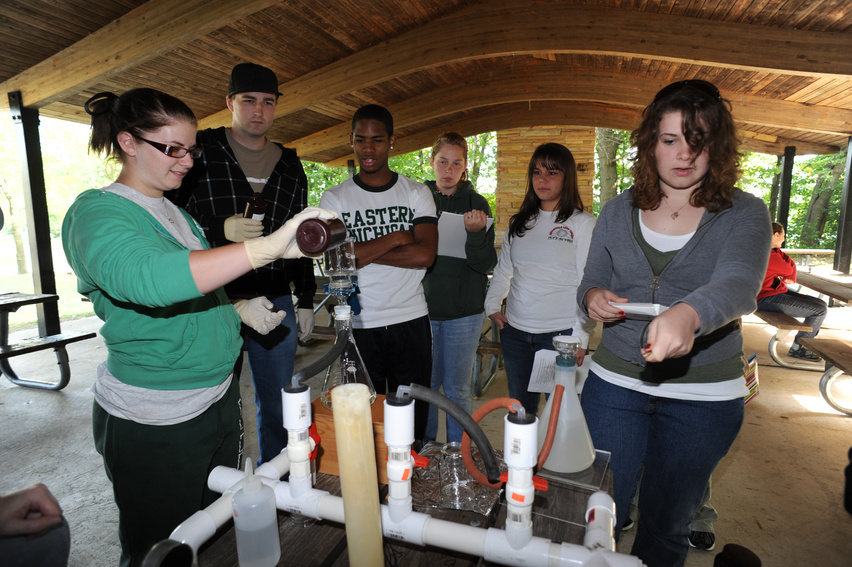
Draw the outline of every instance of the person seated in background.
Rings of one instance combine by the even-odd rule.
[[[5,567],[55,567],[67,565],[70,552],[70,528],[62,513],[62,508],[54,496],[44,484],[35,484],[0,497],[0,557]]]
[[[805,360],[816,361],[821,360],[816,354],[800,344],[800,339],[815,337],[826,317],[828,308],[825,302],[818,298],[790,291],[785,283],[795,283],[797,272],[796,263],[780,249],[785,239],[785,230],[781,223],[772,223],[772,247],[763,286],[757,297],[758,309],[768,311],[779,312],[795,317],[803,317],[805,324],[812,326],[812,331],[799,331],[796,336],[788,353],[792,357]]]

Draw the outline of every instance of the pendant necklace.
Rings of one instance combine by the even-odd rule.
[[[670,215],[673,220],[677,219],[679,215],[679,211],[685,207],[689,202],[689,200],[685,203],[675,211],[671,207],[668,203],[667,201],[668,197],[664,195],[664,199],[663,201],[669,209],[671,211],[671,215]]]

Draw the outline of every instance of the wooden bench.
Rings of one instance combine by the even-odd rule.
[[[54,294],[37,294],[5,293],[0,296],[0,371],[13,383],[20,386],[49,390],[61,390],[70,382],[70,365],[65,345],[95,337],[97,333],[91,332],[66,333],[27,339],[9,345],[9,314],[22,306],[51,301],[55,301],[59,298]],[[31,353],[51,348],[54,350],[60,370],[60,378],[56,382],[22,379],[12,369],[8,359],[17,356]]]
[[[813,330],[812,327],[801,322],[789,315],[783,313],[763,310],[757,310],[753,314],[771,326],[776,328],[776,332],[770,339],[768,347],[769,353],[772,359],[778,364],[783,367],[805,370],[814,370],[818,369],[818,363],[795,359],[786,355],[786,353],[779,353],[778,348],[779,344],[783,346],[783,340],[793,331],[803,331],[808,332]]]
[[[822,397],[834,408],[848,415],[852,415],[852,395],[848,391],[842,398],[835,396],[832,387],[840,376],[852,373],[852,343],[837,339],[819,338],[806,338],[799,340],[802,344],[825,360],[825,371],[820,381],[819,387]]]

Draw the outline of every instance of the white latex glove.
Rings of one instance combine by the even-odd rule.
[[[233,242],[242,242],[246,240],[262,236],[263,225],[261,221],[256,220],[249,218],[245,218],[241,215],[235,215],[224,220],[224,234],[226,239]]]
[[[275,312],[271,311],[274,306],[268,298],[261,296],[249,300],[245,299],[240,299],[232,302],[240,317],[241,321],[259,333],[263,335],[267,334],[281,323],[286,315],[286,311],[279,311]]]
[[[273,261],[280,258],[293,259],[304,256],[297,244],[295,238],[297,230],[301,222],[310,218],[320,218],[326,220],[337,218],[337,213],[316,207],[309,207],[289,220],[280,228],[268,236],[251,239],[244,242],[245,248],[252,267],[256,269]]]
[[[298,322],[300,333],[299,340],[304,342],[309,338],[314,327],[315,321],[315,315],[312,309],[300,308],[297,311]]]

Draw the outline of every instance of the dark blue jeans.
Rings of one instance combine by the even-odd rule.
[[[757,301],[758,309],[775,312],[780,312],[795,317],[804,317],[804,323],[813,327],[813,332],[799,331],[795,338],[795,342],[802,338],[814,338],[818,333],[820,328],[826,317],[828,308],[826,303],[819,298],[790,291],[762,298]]]
[[[290,384],[294,368],[295,355],[298,344],[298,332],[292,297],[288,294],[269,298],[278,309],[286,312],[286,316],[280,325],[266,335],[262,335],[244,326],[244,348],[248,355],[248,362],[254,387],[257,410],[257,429],[260,451],[257,465],[270,460],[278,455],[287,445],[287,432],[283,425],[283,415],[281,389]]]
[[[744,409],[743,399],[708,402],[658,397],[630,390],[608,383],[590,371],[582,393],[581,403],[595,448],[611,452],[616,509],[616,536],[628,515],[630,501],[644,463],[644,468],[639,493],[639,508],[641,516],[631,554],[639,557],[644,563],[658,567],[678,567],[684,564],[689,547],[687,539],[691,520],[701,501],[713,470],[728,451],[742,425]]]
[[[506,323],[500,333],[500,338],[510,397],[516,399],[521,402],[528,414],[537,415],[541,394],[537,392],[527,392],[530,380],[536,352],[545,349],[555,350],[552,343],[553,337],[559,335],[572,335],[572,328],[546,333],[531,333],[519,330]]]

